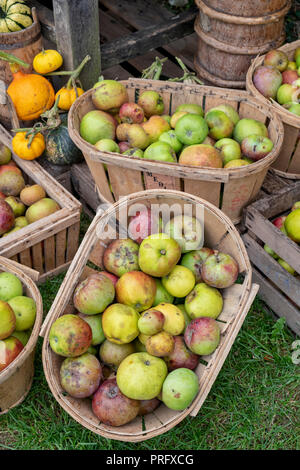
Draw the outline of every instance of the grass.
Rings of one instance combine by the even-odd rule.
[[[233,449],[299,449],[299,420],[299,392],[300,386],[299,366],[294,365],[291,360],[291,344],[295,339],[285,327],[283,320],[273,321],[263,304],[257,297],[223,367],[197,417],[188,418],[166,434],[138,444],[125,443],[105,439],[90,432],[75,421],[60,407],[51,394],[43,373],[41,357],[42,340],[39,339],[36,355],[36,369],[32,389],[23,403],[0,418],[0,449],[45,450],[70,450],[74,449],[97,450],[119,450],[148,449],[166,450]],[[49,308],[65,275],[60,275],[40,287],[46,312]]]

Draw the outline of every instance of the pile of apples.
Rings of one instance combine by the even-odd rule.
[[[287,55],[282,50],[273,50],[268,52],[265,57],[263,65],[258,67],[255,71],[253,77],[253,82],[258,91],[267,98],[270,98],[276,101],[290,112],[299,116],[300,116],[300,105],[299,101],[300,93],[300,48],[297,48],[294,53],[294,61],[290,61]]]
[[[95,272],[78,284],[73,295],[74,307],[78,313],[61,315],[52,325],[49,334],[49,342],[53,351],[64,358],[60,368],[61,387],[71,396],[77,398],[91,397],[93,413],[106,425],[120,426],[131,421],[138,415],[144,415],[153,411],[162,402],[171,410],[183,410],[191,404],[199,390],[199,382],[194,370],[198,365],[200,357],[212,354],[220,343],[220,326],[216,320],[223,310],[223,290],[235,283],[239,272],[238,264],[232,256],[206,247],[200,248],[203,235],[202,227],[197,218],[185,215],[177,215],[163,226],[162,220],[151,213],[151,209],[143,209],[129,219],[128,233],[131,238],[117,239],[110,242],[104,251],[102,262],[106,271]]]
[[[10,149],[4,145],[0,143],[0,236],[4,237],[9,235],[32,223],[53,213],[61,209],[58,203],[52,199],[47,197],[43,188],[39,184],[29,185],[25,185],[25,181],[21,170],[11,158],[12,156]]]
[[[276,218],[272,221],[273,224],[293,241],[299,244],[300,242],[300,201],[296,201],[292,206],[291,211],[288,215],[280,216]],[[297,273],[294,268],[276,254],[272,248],[265,244],[264,247],[265,251],[269,254],[285,269],[294,276],[299,276],[300,273]]]
[[[179,105],[171,116],[166,114],[162,96],[156,91],[149,90],[140,93],[137,103],[129,101],[126,88],[122,83],[112,80],[104,80],[95,84],[91,99],[96,109],[84,114],[80,124],[80,134],[83,139],[103,151],[119,153],[128,156],[157,161],[211,168],[233,168],[248,165],[262,159],[270,153],[273,148],[273,142],[269,139],[268,130],[264,123],[254,119],[246,118],[240,119],[239,115],[233,107],[227,104],[221,104],[208,110],[205,114],[202,108],[199,104],[188,103]]]
[[[23,287],[21,282],[18,277],[11,273],[7,272],[1,272],[0,275],[0,373],[19,355],[29,340],[36,317],[36,302],[31,298],[23,295]]]

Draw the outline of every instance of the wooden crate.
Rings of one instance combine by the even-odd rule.
[[[247,73],[246,84],[247,90],[262,103],[266,106],[271,106],[272,113],[276,113],[282,121],[284,126],[284,142],[278,159],[271,165],[278,175],[286,178],[295,179],[300,179],[300,116],[291,113],[278,103],[274,101],[272,103],[259,92],[254,85],[253,80],[253,75],[257,67],[263,64],[264,58],[266,56],[260,56],[255,59],[252,64]],[[300,45],[300,40],[286,44],[279,49],[286,53],[291,61],[293,60],[294,52]]]
[[[122,82],[127,88],[130,101],[134,101],[137,94],[145,90],[155,90],[161,94],[164,100],[166,114],[172,114],[178,105],[184,103],[196,103],[202,106],[205,111],[220,103],[228,103],[236,109],[241,117],[245,117],[258,119],[267,124],[270,137],[274,144],[273,150],[263,159],[250,165],[236,168],[224,169],[201,168],[180,164],[146,160],[109,152],[102,152],[81,138],[79,131],[80,121],[85,114],[94,108],[91,98],[93,90],[88,91],[78,98],[70,110],[68,125],[70,137],[81,150],[88,164],[96,183],[102,199],[109,203],[113,202],[126,195],[146,189],[170,189],[181,190],[203,198],[216,205],[237,224],[240,220],[243,207],[253,201],[260,189],[269,167],[276,159],[280,151],[283,140],[283,126],[279,119],[271,113],[270,109],[263,106],[246,92],[237,90],[228,90],[211,87],[138,79],[132,79]],[[107,171],[103,168],[103,163],[107,164]]]
[[[137,442],[159,435],[169,430],[190,414],[194,417],[201,407],[211,388],[217,375],[220,370],[239,331],[256,294],[258,286],[252,284],[250,263],[242,241],[236,229],[230,220],[218,209],[209,203],[194,196],[176,191],[151,190],[133,194],[114,205],[101,215],[97,214],[89,228],[62,284],[42,327],[41,334],[44,338],[43,349],[43,364],[46,377],[50,388],[54,396],[61,406],[76,420],[85,427],[104,437],[117,440]],[[53,352],[49,344],[49,332],[52,324],[57,318],[66,313],[73,313],[75,309],[72,302],[74,289],[78,283],[94,270],[87,266],[89,261],[102,269],[102,258],[104,249],[111,240],[106,231],[114,217],[118,221],[120,230],[127,227],[129,211],[137,208],[142,203],[148,207],[152,204],[177,205],[182,208],[185,204],[192,205],[193,215],[196,215],[196,208],[202,205],[204,209],[205,244],[230,254],[237,260],[243,279],[242,284],[235,284],[227,289],[223,290],[224,308],[218,320],[221,331],[221,340],[220,344],[214,353],[208,356],[202,356],[196,371],[199,378],[200,389],[199,393],[189,408],[183,411],[173,411],[162,405],[152,413],[146,416],[137,418],[129,424],[117,428],[101,424],[92,412],[90,399],[75,399],[64,393],[60,383],[59,374],[60,366],[63,359]]]
[[[284,268],[263,249],[264,244],[268,245],[283,259],[289,263],[300,275],[300,247],[270,222],[277,217],[289,212],[294,202],[300,200],[300,181],[293,181],[289,185],[285,184],[274,192],[258,200],[246,208],[244,212],[244,222],[247,232],[242,237],[253,265],[253,278],[260,286],[259,295],[271,308],[278,316],[286,318],[287,325],[296,333],[300,335],[300,276],[296,277],[287,272]]]
[[[60,205],[61,209],[53,214],[29,225],[16,232],[6,237],[0,239],[0,255],[14,260],[24,265],[34,269],[40,273],[39,283],[45,281],[46,279],[66,270],[70,264],[76,252],[79,242],[81,203],[74,197],[39,165],[37,161],[25,161],[13,154],[13,159],[23,172],[23,176],[27,179],[26,183],[33,184],[35,183],[41,185],[45,190],[48,196],[54,199]],[[11,134],[0,124],[0,140],[11,149]]]
[[[36,271],[0,256],[0,272],[9,272],[17,276],[22,283],[24,290],[24,295],[33,298],[36,304],[36,318],[30,338],[28,342],[24,348],[13,362],[7,366],[4,370],[0,372],[0,415],[5,413],[22,402],[28,393],[32,384],[34,372],[34,362],[35,348],[38,338],[43,318],[43,305],[40,293],[34,281],[38,280],[39,275]]]

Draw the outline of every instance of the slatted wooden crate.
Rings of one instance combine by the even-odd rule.
[[[14,260],[39,272],[40,276],[39,282],[42,282],[48,278],[66,270],[70,264],[76,252],[79,242],[81,203],[74,197],[39,165],[37,161],[25,161],[13,154],[13,159],[22,171],[27,184],[39,184],[44,188],[48,196],[54,199],[60,205],[61,209],[53,214],[29,225],[16,232],[6,237],[0,239],[0,253],[1,255]],[[0,141],[12,149],[11,142],[11,135],[4,127],[0,125]]]
[[[300,247],[271,223],[276,217],[289,213],[293,203],[300,200],[300,181],[295,181],[284,185],[280,188],[277,187],[276,191],[258,200],[246,208],[244,212],[244,221],[247,231],[242,237],[253,265],[253,278],[260,286],[259,295],[271,308],[278,316],[286,318],[287,325],[296,333],[300,335]],[[269,245],[276,253],[296,270],[299,276],[294,276],[289,273],[263,249],[264,244]]]
[[[153,190],[133,194],[112,206],[103,215],[97,214],[89,228],[62,284],[42,327],[41,334],[44,338],[43,349],[43,364],[46,377],[50,388],[54,396],[61,406],[76,420],[85,427],[104,437],[117,440],[137,442],[142,441],[163,433],[169,430],[189,415],[196,416],[211,388],[223,364],[240,329],[257,292],[258,286],[252,285],[251,274],[251,268],[248,256],[238,232],[230,220],[218,209],[206,201],[191,195],[175,191]],[[49,333],[52,323],[60,316],[67,313],[74,313],[75,309],[72,302],[74,289],[78,283],[93,271],[88,265],[90,261],[102,270],[102,257],[105,248],[111,240],[107,230],[114,219],[118,222],[119,231],[127,228],[128,214],[136,209],[141,204],[145,204],[149,207],[153,204],[162,204],[171,206],[175,204],[182,208],[186,205],[192,205],[192,214],[196,216],[196,208],[200,205],[204,206],[205,245],[210,246],[230,254],[237,260],[243,279],[242,284],[235,284],[222,292],[224,299],[224,308],[218,320],[221,331],[221,340],[220,344],[214,353],[208,356],[202,356],[196,372],[199,378],[200,389],[199,393],[191,405],[185,411],[174,411],[167,408],[162,404],[152,413],[142,418],[138,417],[129,424],[119,427],[113,427],[102,424],[92,412],[90,399],[75,399],[66,394],[61,387],[59,371],[63,358],[55,354],[49,346]]]
[[[259,119],[267,125],[270,137],[274,144],[273,150],[263,159],[250,165],[236,168],[223,169],[202,168],[180,164],[146,160],[108,152],[102,152],[81,138],[79,131],[80,121],[85,114],[94,108],[91,98],[93,90],[89,90],[76,100],[69,113],[68,127],[70,136],[74,142],[82,151],[97,185],[102,199],[107,202],[113,202],[126,195],[146,189],[171,189],[180,190],[203,198],[216,205],[237,224],[240,220],[243,207],[253,200],[259,191],[269,167],[276,159],[280,151],[283,140],[283,127],[280,121],[270,110],[251,97],[248,93],[237,90],[228,90],[211,87],[138,79],[130,79],[122,82],[127,88],[130,101],[134,101],[138,94],[145,90],[155,90],[161,94],[164,100],[166,114],[172,114],[178,105],[185,103],[196,103],[201,105],[205,111],[221,103],[227,103],[235,108],[239,113],[240,117]],[[107,166],[106,172],[103,166],[104,162]]]

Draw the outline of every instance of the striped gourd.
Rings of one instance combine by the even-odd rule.
[[[26,28],[30,26],[33,22],[31,14],[31,10],[29,6],[24,1],[20,0],[19,1],[13,0],[0,0],[0,33],[6,33],[18,31]]]

